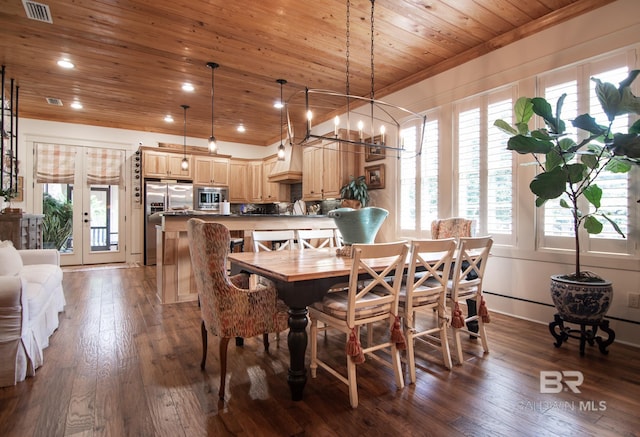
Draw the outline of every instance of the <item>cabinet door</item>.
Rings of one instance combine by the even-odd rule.
[[[263,161],[263,180],[262,191],[263,189],[262,197],[264,202],[284,202],[290,200],[290,188],[288,185],[275,182],[269,182],[269,176],[277,162],[277,157],[273,157]]]
[[[229,183],[229,160],[226,158],[219,158],[203,156],[194,156],[194,184],[216,186],[227,186]]]
[[[249,202],[249,198],[248,193],[249,189],[248,168],[248,163],[245,161],[237,161],[231,160],[229,166],[230,166],[229,187],[229,201],[237,203],[245,203]]]
[[[193,180],[193,161],[191,155],[185,155],[189,163],[187,170],[183,170],[181,166],[184,155],[180,154],[170,154],[168,158],[168,162],[169,168],[168,175],[173,178],[185,180]]]
[[[322,164],[323,171],[322,180],[323,198],[340,198],[340,190],[343,184],[341,176],[344,157],[341,156],[339,144],[334,142],[325,146],[323,151]]]
[[[323,149],[320,147],[315,147],[311,146],[303,149],[303,200],[321,200],[323,196],[322,193],[323,173],[325,170],[323,167]]]
[[[230,160],[227,158],[213,158],[213,184],[217,186],[228,186],[229,184]]]
[[[250,186],[249,200],[252,202],[262,202],[262,161],[249,162],[249,188]]]
[[[143,151],[143,177],[166,177],[168,174],[168,158],[166,153],[157,152],[149,151]]]

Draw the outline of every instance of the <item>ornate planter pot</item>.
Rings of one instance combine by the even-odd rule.
[[[373,243],[376,235],[379,229],[389,213],[387,210],[376,207],[366,207],[361,209],[343,208],[339,208],[331,211],[326,215],[333,218],[342,235],[344,243],[348,245],[355,243],[364,243],[368,244]]]
[[[579,282],[566,279],[559,275],[553,275],[551,278],[551,285],[550,289],[552,300],[559,314],[564,321],[581,324],[592,325],[598,325],[608,310],[612,300],[613,294],[613,288],[610,281],[603,280],[603,282]]]

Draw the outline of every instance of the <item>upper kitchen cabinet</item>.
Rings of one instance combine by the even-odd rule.
[[[303,149],[303,200],[318,200],[334,198],[340,198],[340,188],[349,181],[350,176],[355,176],[357,165],[356,155],[354,151],[354,145],[326,140],[320,140]]]
[[[143,170],[143,177],[148,178],[168,178],[184,180],[193,180],[193,160],[191,155],[186,155],[189,165],[187,170],[181,169],[182,160],[184,156],[183,154],[163,152],[148,150],[143,150],[142,166]]]
[[[227,158],[221,157],[199,156],[195,155],[193,160],[194,162],[194,184],[198,185],[219,186],[229,186],[230,160]]]
[[[249,177],[248,175],[249,185],[249,201],[255,203],[261,203],[263,200],[262,194],[263,176],[263,171],[262,161],[250,161],[248,167]]]
[[[276,182],[269,182],[269,177],[271,174],[273,169],[277,162],[277,155],[264,160],[262,164],[262,173],[263,177],[262,190],[262,201],[267,203],[276,202],[288,202],[290,199],[290,186]]]
[[[233,203],[249,203],[249,162],[244,160],[230,159],[229,192],[229,201]]]

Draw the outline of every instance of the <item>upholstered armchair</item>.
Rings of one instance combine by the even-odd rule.
[[[202,317],[201,331],[202,335],[203,353],[201,368],[205,369],[208,332],[220,338],[220,382],[219,397],[224,400],[228,341],[232,338],[237,337],[249,338],[259,335],[264,337],[265,349],[268,353],[268,333],[276,333],[288,329],[288,307],[277,298],[277,290],[271,281],[257,276],[251,277],[247,274],[240,274],[229,277],[227,273],[227,256],[230,245],[230,232],[225,226],[217,223],[208,223],[198,219],[189,219],[188,224],[188,235],[192,266],[198,291]]]

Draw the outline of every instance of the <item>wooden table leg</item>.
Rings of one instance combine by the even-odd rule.
[[[308,323],[308,311],[306,307],[303,308],[290,308],[288,322],[290,330],[288,336],[288,345],[290,356],[290,367],[288,373],[288,384],[289,384],[293,401],[298,401],[302,400],[304,387],[306,383],[307,379],[305,363],[305,355],[307,344],[307,336],[306,327]]]

